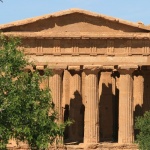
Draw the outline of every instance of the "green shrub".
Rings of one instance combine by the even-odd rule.
[[[139,130],[139,134],[137,136],[137,143],[139,144],[139,148],[142,150],[150,150],[150,111],[146,111],[148,112],[145,112],[144,116],[141,116],[136,118],[135,129],[138,129]]]
[[[37,70],[29,71],[25,71],[26,66],[35,65],[29,62],[22,51],[17,49],[17,47],[20,42],[18,39],[12,38],[6,38],[2,35],[0,38],[0,149],[7,149],[6,145],[8,144],[9,139],[13,138],[19,141],[26,141],[29,145],[31,149],[47,149],[48,145],[53,143],[56,137],[63,136],[64,128],[68,123],[61,124],[56,121],[58,116],[53,103],[52,100],[49,88],[41,89],[40,84],[42,80],[48,78],[51,74],[49,70],[46,70],[46,72],[42,77]]]

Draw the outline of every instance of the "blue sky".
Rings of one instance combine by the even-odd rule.
[[[0,24],[4,24],[10,22],[24,19],[29,18],[46,14],[50,14],[50,13],[68,9],[71,8],[79,8],[83,9],[88,10],[106,15],[115,17],[134,22],[138,22],[140,21],[147,25],[150,24],[150,0],[3,0],[3,3],[0,2]]]

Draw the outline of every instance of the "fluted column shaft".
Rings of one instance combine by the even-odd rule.
[[[74,97],[75,96],[75,92],[78,92],[76,93],[81,94],[81,77],[79,73],[79,71],[76,71],[72,77],[71,88],[71,97]]]
[[[52,94],[52,99],[55,105],[55,107],[57,111],[59,116],[58,115],[58,120],[61,121],[62,121],[62,74],[63,70],[59,69],[61,70],[54,70],[53,73],[54,73],[53,76],[50,77],[50,84],[49,84]]]
[[[129,70],[121,69],[123,70],[119,70],[120,74],[119,83],[119,137],[118,142],[121,143],[133,143],[134,138],[133,129],[133,83],[132,74],[133,70],[131,69],[127,69]]]
[[[71,140],[76,141],[82,141],[83,139],[83,124],[84,126],[83,118],[84,112],[82,112],[82,104],[81,87],[81,74],[80,70],[71,70],[71,81],[70,85],[71,83],[70,94],[70,112],[69,117],[74,120],[74,123],[69,127],[70,131],[69,130],[70,138]]]
[[[134,110],[136,110],[136,107],[141,107],[142,109],[143,101],[144,87],[144,79],[143,75],[139,74],[137,75],[139,76],[134,76],[134,93],[133,91],[134,95]],[[140,113],[139,115],[141,115]]]
[[[86,75],[85,82],[86,82],[86,86],[85,88],[86,92],[85,103],[85,113],[84,130],[84,143],[98,143],[99,141],[99,114],[98,97],[98,70],[94,70],[86,69],[85,71]]]
[[[112,140],[113,130],[113,102],[112,85],[112,76],[111,78],[112,72],[110,71],[102,71],[100,76],[99,91],[100,102],[99,106],[100,110],[99,112],[100,112],[100,131],[101,139],[99,140],[103,141],[108,140]]]

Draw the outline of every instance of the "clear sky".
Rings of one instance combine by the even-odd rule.
[[[88,10],[106,15],[115,17],[134,22],[142,22],[147,25],[149,25],[150,23],[150,0],[3,0],[3,3],[0,2],[0,24],[3,24],[8,23],[14,21],[20,20],[37,16],[40,16],[46,14],[50,14],[50,13],[68,9],[71,8],[78,8]]]

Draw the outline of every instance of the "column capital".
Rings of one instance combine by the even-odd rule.
[[[57,74],[62,74],[62,73],[66,68],[67,70],[67,66],[66,65],[62,66],[64,65],[60,66],[56,65],[57,66],[50,66],[48,65],[47,67],[52,70],[52,73]]]
[[[80,66],[68,66],[68,70],[80,71]]]
[[[84,72],[87,74],[97,74],[102,68],[101,64],[100,66],[92,65],[85,65],[83,68]]]
[[[47,65],[47,68],[54,70],[52,69],[56,70],[55,69],[57,70],[62,69],[64,69],[62,70],[67,69],[67,65]]]
[[[113,66],[104,65],[103,68],[103,70],[114,70],[115,66],[114,68],[114,64]]]
[[[33,67],[34,66],[28,65],[23,69],[26,71],[31,71],[32,72],[34,70]]]
[[[118,72],[122,75],[126,75],[127,74],[132,75],[132,74],[134,71],[134,69],[129,69],[131,68],[127,69],[118,69]]]
[[[110,75],[114,72],[110,71],[106,70],[107,71],[101,71],[101,76],[102,74],[109,75]]]
[[[36,70],[44,70],[44,65],[36,65]]]
[[[124,75],[127,74],[132,75],[132,74],[134,71],[135,70],[139,67],[136,65],[119,65],[118,68],[118,72],[123,75],[124,73]]]
[[[56,74],[60,74],[61,75],[63,73],[64,69],[60,68],[55,68],[57,69],[52,69],[52,73]]]

